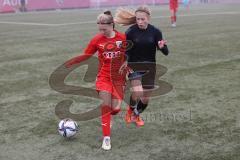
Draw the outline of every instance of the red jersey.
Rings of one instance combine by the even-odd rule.
[[[90,42],[84,52],[84,54],[92,55],[97,52],[98,52],[99,65],[98,70],[97,80],[104,78],[105,80],[109,80],[109,82],[121,82],[121,83],[125,82],[125,74],[124,76],[119,74],[119,70],[126,58],[125,55],[125,51],[126,50],[121,47],[122,43],[127,40],[126,39],[125,34],[120,33],[116,31],[115,32],[115,37],[112,38],[108,38],[101,34],[97,34]]]

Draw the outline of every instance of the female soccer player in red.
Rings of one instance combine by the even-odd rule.
[[[164,55],[168,55],[168,48],[166,42],[163,38],[162,33],[159,29],[149,23],[151,15],[149,8],[146,6],[140,6],[133,12],[129,10],[121,8],[117,10],[115,18],[115,22],[122,25],[131,25],[127,30],[125,34],[127,40],[132,42],[133,46],[128,50],[126,52],[127,56],[128,64],[135,72],[130,74],[130,78],[133,74],[135,78],[139,70],[138,66],[141,66],[141,70],[149,70],[149,64],[151,64],[151,71],[141,78],[137,78],[130,79],[132,90],[133,91],[131,95],[128,110],[125,119],[127,123],[135,122],[137,126],[143,126],[145,122],[141,119],[140,114],[145,110],[148,105],[151,94],[155,86],[156,62],[156,49],[159,49]]]
[[[106,11],[99,15],[97,19],[98,28],[100,33],[94,36],[88,45],[83,54],[72,59],[66,62],[66,66],[70,67],[75,64],[79,63],[91,57],[94,53],[98,52],[99,65],[98,72],[96,80],[96,89],[99,95],[99,98],[103,101],[101,105],[101,111],[102,115],[101,115],[103,135],[103,139],[102,148],[105,150],[111,150],[110,135],[110,131],[111,115],[117,114],[120,110],[120,106],[123,98],[125,85],[126,74],[120,74],[119,69],[125,60],[125,50],[122,46],[123,42],[126,40],[125,35],[115,30],[114,29],[114,23],[112,15],[110,11]]]
[[[178,6],[178,0],[170,0],[169,2],[169,6],[171,14],[171,23],[172,27],[176,27],[177,14]]]

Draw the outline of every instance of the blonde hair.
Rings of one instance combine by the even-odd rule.
[[[139,12],[143,12],[147,14],[149,17],[151,14],[150,10],[147,6],[143,5],[141,6],[139,6],[135,11],[125,8],[118,8],[115,15],[114,22],[120,25],[124,26],[131,25],[136,23],[136,13]]]
[[[151,14],[151,12],[148,6],[145,5],[141,5],[143,6],[140,6],[136,9],[135,13],[138,12],[143,12],[150,16]]]
[[[102,13],[98,15],[97,20],[97,24],[110,24],[108,25],[113,24],[114,27],[114,22],[113,17],[111,13],[112,12],[108,10],[106,11],[105,11]]]

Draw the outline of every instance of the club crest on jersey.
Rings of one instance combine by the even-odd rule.
[[[122,48],[122,41],[116,41],[116,44],[117,48]]]

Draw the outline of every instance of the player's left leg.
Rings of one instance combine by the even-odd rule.
[[[131,90],[132,94],[130,95],[129,106],[127,107],[127,111],[125,116],[125,120],[127,124],[132,123],[130,122],[136,121],[131,117],[133,117],[134,111],[135,110],[136,110],[139,99],[141,98],[143,94],[143,90],[142,86],[141,79],[135,79],[130,81],[131,85]]]
[[[156,67],[155,63],[152,63],[150,66],[150,70],[149,74],[146,75],[142,77],[142,81],[143,93],[141,97],[138,102],[137,106],[134,110],[135,117],[135,121],[137,126],[143,126],[144,124],[144,122],[140,115],[146,108],[148,105],[149,99],[153,90],[154,90],[155,84]]]
[[[171,23],[172,27],[176,27],[177,13],[177,9],[175,8],[173,9],[171,9]]]
[[[140,115],[142,112],[143,114],[143,111],[147,108],[149,101],[152,91],[148,90],[145,89],[143,93],[143,95],[141,99],[139,101],[136,109],[134,113],[135,113],[135,119],[136,119],[135,121],[137,126],[139,126],[139,127],[144,125],[144,122]]]
[[[143,96],[139,102],[138,107],[137,105],[137,109],[140,115],[140,113],[141,113],[147,108],[151,94],[152,94],[152,90],[149,90],[145,89],[143,93]]]
[[[111,115],[117,115],[121,110],[121,104],[122,100],[113,98],[112,101],[112,103],[111,108],[112,106],[111,111]]]
[[[120,99],[116,99],[116,97],[112,97],[112,103],[111,107],[112,105],[111,111],[112,119],[110,125],[111,129],[113,125],[113,116],[118,114],[121,110],[121,106],[122,100]]]
[[[176,28],[177,17],[178,5],[178,1],[176,1],[174,8],[174,22]]]
[[[172,9],[170,10],[171,14],[171,18],[170,16],[171,22],[172,27],[175,21],[174,14],[174,10]]]
[[[114,84],[113,87],[112,91],[111,104],[111,114],[114,115],[118,114],[120,112],[121,108],[121,104],[124,97],[125,87],[125,83],[121,84],[121,83],[119,84]]]
[[[170,5],[171,19],[171,25],[172,27],[176,27],[177,14],[178,6],[178,0],[172,0],[174,1],[170,1]]]

